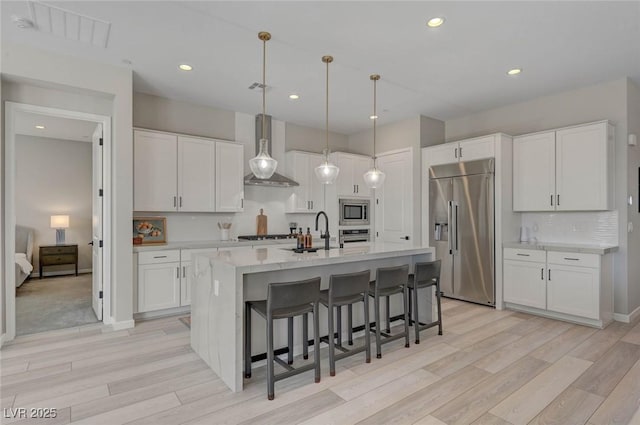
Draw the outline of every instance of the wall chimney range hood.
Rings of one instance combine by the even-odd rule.
[[[264,179],[259,179],[252,173],[245,176],[244,181],[245,185],[272,187],[290,187],[299,186],[299,184],[293,180],[276,172],[270,178]],[[262,114],[258,114],[256,117],[256,122],[255,129],[256,135],[255,139],[256,153],[258,153],[260,148],[260,140],[262,137]],[[265,119],[265,137],[268,141],[269,139],[268,148],[269,155],[271,155],[272,133],[271,121],[272,117],[269,115],[264,115]]]

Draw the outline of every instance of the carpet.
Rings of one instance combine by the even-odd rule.
[[[29,280],[16,290],[16,335],[23,335],[58,329],[74,327],[98,322],[92,307],[92,273],[75,276],[61,276]]]

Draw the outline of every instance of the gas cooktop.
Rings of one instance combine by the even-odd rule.
[[[294,235],[286,234],[272,234],[270,235],[250,235],[238,236],[239,241],[240,240],[247,240],[251,241],[260,240],[267,240],[288,239],[292,239],[296,237]]]

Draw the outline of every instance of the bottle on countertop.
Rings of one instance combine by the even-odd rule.
[[[312,248],[312,236],[310,232],[310,228],[308,226],[307,231],[307,232],[305,236],[305,248]]]
[[[304,249],[304,235],[302,229],[303,228],[299,228],[299,232],[297,235],[297,249]]]

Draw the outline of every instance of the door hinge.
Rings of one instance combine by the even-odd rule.
[[[380,236],[379,235],[378,231],[377,233],[376,231],[376,237]]]
[[[376,199],[376,205],[380,204],[379,203],[379,199],[377,197]]]
[[[99,291],[99,299],[102,299],[103,297],[103,291],[101,291],[103,290]]]
[[[99,189],[98,194],[99,197],[102,197],[103,195],[103,189]]]
[[[101,239],[99,242],[99,247],[102,248],[103,246],[103,242]]]
[[[104,141],[102,137],[99,139],[99,146],[103,146],[103,143]]]

